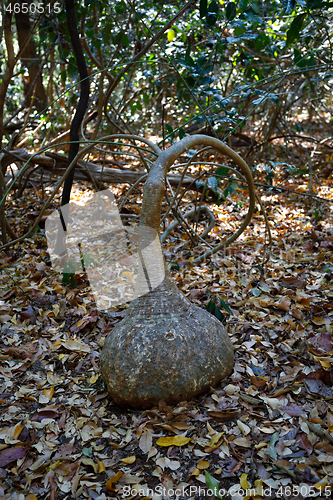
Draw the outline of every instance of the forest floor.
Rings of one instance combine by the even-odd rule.
[[[126,313],[126,306],[115,307],[106,314],[98,310],[84,276],[78,277],[74,287],[62,284],[62,277],[51,267],[43,228],[0,255],[0,365],[0,498],[4,500],[148,498],[215,498],[232,499],[273,499],[330,498],[333,484],[333,179],[322,175],[320,170],[314,172],[312,191],[308,196],[308,175],[287,176],[282,168],[275,170],[273,184],[285,191],[258,189],[266,208],[273,239],[270,260],[263,266],[265,246],[265,226],[262,214],[256,211],[251,225],[231,247],[199,266],[182,267],[172,273],[178,287],[195,304],[204,307],[214,298],[221,306],[214,313],[224,321],[235,349],[235,366],[231,375],[205,396],[172,407],[163,403],[148,411],[122,410],[109,398],[99,372],[99,359],[105,337]],[[9,217],[15,230],[21,234],[35,218],[41,205],[41,188],[36,186],[24,192],[24,197],[11,201]],[[216,241],[240,219],[236,198],[231,197],[229,206],[209,204],[218,220],[210,241]],[[163,247],[167,260],[180,261],[192,253],[187,236],[176,230],[166,239]],[[73,193],[77,200],[87,192],[88,184],[78,182]],[[132,214],[141,212],[136,195],[125,205]],[[112,188],[119,200],[125,187]]]

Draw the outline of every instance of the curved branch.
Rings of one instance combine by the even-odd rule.
[[[236,153],[218,139],[212,137],[201,135],[195,135],[193,136],[187,136],[180,141],[172,145],[166,150],[162,151],[150,170],[148,177],[143,189],[143,200],[140,221],[140,225],[154,228],[158,233],[160,228],[162,198],[163,198],[166,174],[172,165],[182,153],[199,144],[212,147],[231,159],[239,166],[247,182],[249,191],[249,205],[248,212],[243,222],[237,231],[224,242],[213,249],[204,254],[205,258],[228,245],[240,236],[251,220],[255,204],[255,195],[254,184],[251,172],[245,161]],[[194,264],[200,263],[203,259],[203,255],[193,261]]]

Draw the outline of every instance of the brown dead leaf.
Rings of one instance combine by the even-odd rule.
[[[250,376],[251,383],[255,385],[257,387],[264,387],[266,384],[268,380],[264,377],[258,376]]]
[[[206,294],[205,290],[199,289],[191,289],[189,293],[189,296],[190,300],[200,300],[202,296]]]
[[[280,285],[289,288],[295,288],[300,289],[305,288],[306,284],[307,286],[307,281],[304,279],[297,277],[287,277],[280,280]]]
[[[105,486],[108,491],[112,491],[113,489],[113,484],[119,480],[123,475],[123,473],[122,471],[118,471],[117,473],[110,477],[110,478],[105,485]]]
[[[36,324],[36,320],[37,320],[35,310],[30,306],[27,307],[22,309],[22,310],[20,313],[20,317],[21,321],[25,321],[28,325],[30,323],[32,324]]]
[[[233,254],[236,256],[234,257],[236,257],[246,264],[248,264],[250,265],[254,263],[256,259],[255,256],[251,255],[248,255],[241,252],[237,252]]]
[[[284,311],[288,312],[291,304],[291,300],[289,298],[285,297],[283,297],[279,302],[275,303],[275,307],[276,307]]]
[[[153,435],[152,429],[146,428],[143,431],[139,441],[139,446],[143,453],[148,454],[152,446],[152,433]]]
[[[71,332],[76,333],[84,328],[88,325],[92,323],[95,323],[98,319],[98,312],[96,311],[92,311],[91,314],[86,315],[69,329]]]
[[[328,354],[333,352],[333,342],[331,334],[327,333],[322,333],[308,339],[307,341],[310,346],[311,347],[320,352]]]
[[[306,379],[304,379],[304,384],[309,394],[318,395],[320,395],[324,397],[332,397],[333,393],[331,388],[327,387],[321,380],[310,378]]]
[[[299,437],[299,446],[305,450],[308,454],[309,456],[313,451],[313,447],[305,433],[302,433]]]
[[[303,408],[302,407],[295,404],[289,404],[291,405],[283,406],[282,405],[281,410],[292,416],[297,416],[304,415],[306,414]]]
[[[28,449],[26,446],[18,446],[16,447],[11,447],[4,449],[0,451],[0,467],[4,467],[8,465],[10,463],[18,459],[20,459],[24,457]]]

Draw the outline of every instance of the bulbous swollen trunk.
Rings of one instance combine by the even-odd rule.
[[[187,299],[177,288],[166,269],[164,281],[153,290],[131,302],[126,317],[108,334],[101,357],[101,372],[109,393],[115,402],[121,406],[145,409],[150,408],[162,400],[168,403],[175,403],[189,399],[206,391],[231,373],[234,362],[233,348],[227,333],[221,323],[210,313],[190,303]],[[151,169],[144,188],[143,203],[140,226],[151,227],[159,231],[162,198],[166,173],[177,157],[187,149],[199,143],[214,147],[234,160],[240,167],[248,182],[250,197],[249,210],[247,216],[240,229],[244,230],[251,218],[255,199],[251,173],[243,160],[219,140],[206,136],[190,136],[183,139],[161,153]]]
[[[109,334],[105,343],[101,359],[101,371],[109,393],[115,402],[121,406],[129,406],[137,408],[149,408],[155,405],[161,400],[171,403],[188,400],[215,385],[232,371],[234,361],[232,344],[223,326],[213,315],[189,302],[185,296],[179,291],[168,275],[158,288],[135,300],[131,303],[126,316]]]

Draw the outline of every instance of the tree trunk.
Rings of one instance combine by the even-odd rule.
[[[21,9],[15,15],[19,48],[21,52],[20,57],[22,65],[28,68],[29,80],[24,86],[25,102],[25,106],[29,108],[32,98],[35,106],[38,112],[43,111],[47,105],[47,96],[42,81],[42,74],[39,59],[37,55],[35,43],[31,35],[31,27],[28,13],[23,13]]]
[[[226,331],[220,322],[212,315],[205,310],[193,305],[177,288],[165,266],[165,277],[163,282],[153,290],[131,302],[126,317],[108,334],[101,357],[101,372],[109,393],[116,403],[124,407],[147,408],[157,405],[160,400],[170,403],[175,403],[192,398],[206,391],[230,374],[234,364],[233,347]],[[241,227],[243,231],[250,221],[252,216],[255,198],[252,175],[245,162],[234,152],[219,140],[206,136],[187,136],[160,154],[150,171],[144,187],[140,227],[151,227],[159,233],[162,201],[166,175],[169,169],[178,157],[187,150],[199,144],[213,147],[235,161],[248,181],[250,196],[249,210],[246,218]],[[144,280],[146,276],[139,272],[138,281]],[[141,240],[140,245],[147,248],[147,242]]]

